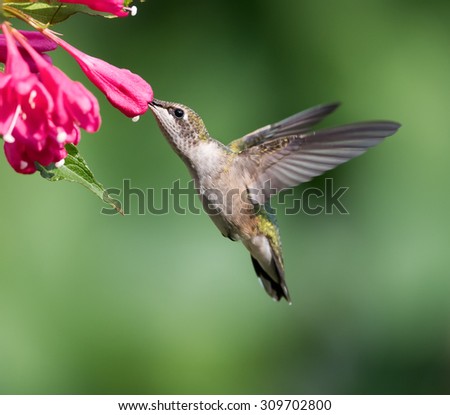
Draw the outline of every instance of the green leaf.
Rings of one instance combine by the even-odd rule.
[[[63,166],[56,168],[54,164],[45,167],[36,162],[36,166],[42,177],[52,182],[64,180],[80,184],[88,189],[105,202],[122,214],[123,214],[120,203],[116,200],[111,198],[106,190],[101,183],[98,182],[84,160],[79,153],[77,148],[71,144],[67,144],[65,147],[68,153]]]
[[[109,18],[113,18],[117,17],[108,13],[93,10],[84,5],[76,4],[65,4],[51,1],[49,2],[27,2],[15,1],[13,2],[5,2],[5,5],[16,9],[25,13],[42,23],[51,25],[62,22],[74,14],[81,13]]]

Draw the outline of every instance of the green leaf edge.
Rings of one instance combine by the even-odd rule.
[[[17,1],[13,2],[4,2],[4,4],[21,11],[34,18],[44,24],[54,25],[67,19],[77,13],[81,13],[94,16],[99,16],[107,18],[116,18],[116,16],[108,13],[92,10],[88,6],[79,4],[74,4],[54,2],[24,2]]]
[[[50,166],[43,166],[36,162],[35,165],[41,176],[48,181],[55,182],[63,180],[80,184],[92,192],[98,197],[111,206],[122,215],[125,215],[120,204],[117,200],[111,198],[108,192],[101,183],[96,180],[92,172],[84,160],[79,153],[78,149],[72,144],[67,144],[65,147],[68,153],[65,159],[64,165],[58,168],[53,164],[48,165]]]

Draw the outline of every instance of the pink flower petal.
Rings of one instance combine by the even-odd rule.
[[[49,92],[54,97],[55,109],[52,119],[55,124],[62,128],[68,135],[72,129],[74,122],[82,128],[89,132],[94,132],[98,130],[101,123],[98,102],[91,92],[86,89],[81,83],[73,81],[59,69],[53,66],[47,62],[22,39],[23,46],[33,59],[39,70],[39,74],[42,82]]]
[[[4,149],[5,155],[9,163],[13,168],[13,169],[19,173],[26,174],[33,174],[36,170],[34,163],[30,158],[27,152],[27,148],[26,143],[19,141],[21,142],[9,143],[4,143]]]
[[[46,34],[60,46],[64,48],[68,53],[72,55],[91,82],[95,84],[105,95],[112,105],[118,109],[128,117],[134,117],[142,114],[146,112],[148,108],[148,103],[152,101],[153,97],[153,92],[151,86],[139,76],[126,69],[120,69],[100,59],[87,55],[56,36],[51,32],[45,29],[44,33]]]
[[[57,44],[39,32],[35,31],[19,31],[28,41],[31,46],[38,52],[51,64],[51,58],[43,53],[56,49]],[[37,69],[33,61],[29,55],[20,44],[18,48],[23,57],[30,68],[31,72],[36,73]],[[4,35],[0,35],[0,62],[6,62],[7,54],[7,48],[6,39]]]
[[[30,31],[20,30],[19,32],[27,39],[29,44],[38,52],[41,53],[51,51],[57,49],[57,44],[53,41],[41,33],[37,31]],[[4,50],[6,55],[6,39],[4,35],[0,35],[0,50],[2,51]],[[19,50],[21,50],[24,48],[18,44]]]
[[[52,110],[53,106],[53,101],[46,89],[42,87],[39,79],[36,74],[31,73],[30,69],[20,53],[17,45],[10,32],[7,24],[3,24],[2,29],[5,35],[8,47],[5,71],[1,78],[0,101],[0,134],[9,136],[13,130],[19,130],[19,133],[32,137],[38,140],[42,139],[47,133],[47,118],[46,113]],[[20,116],[17,115],[19,111]]]

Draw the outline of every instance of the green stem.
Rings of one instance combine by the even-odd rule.
[[[3,23],[5,21],[5,17],[3,13],[3,0],[0,0],[0,23]]]

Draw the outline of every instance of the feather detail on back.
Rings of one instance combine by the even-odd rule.
[[[329,104],[316,106],[293,115],[279,122],[265,126],[246,135],[239,139],[232,141],[228,146],[232,151],[238,153],[251,147],[256,146],[267,141],[290,135],[300,134],[308,131],[315,125],[321,121],[327,116],[337,109],[340,103],[333,103]]]

